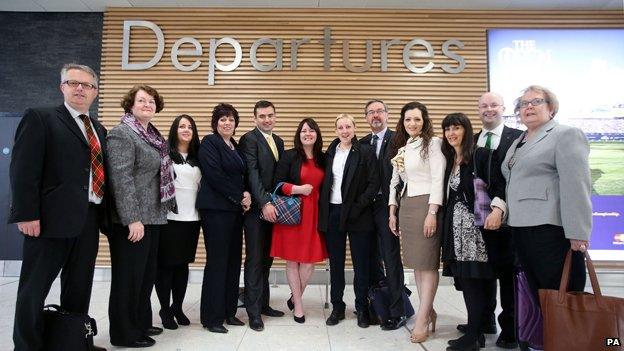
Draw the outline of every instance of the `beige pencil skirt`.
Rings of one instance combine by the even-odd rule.
[[[440,264],[441,216],[441,211],[438,211],[437,220],[437,229],[434,235],[430,238],[426,238],[423,233],[424,220],[428,213],[428,206],[429,194],[412,197],[403,196],[399,211],[399,224],[401,231],[401,242],[403,259],[403,263],[406,267],[418,270],[438,270]]]

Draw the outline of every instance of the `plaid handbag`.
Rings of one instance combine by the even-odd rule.
[[[279,182],[271,195],[273,205],[276,207],[277,213],[276,223],[288,225],[298,225],[301,221],[301,199],[296,196],[291,196],[277,195],[276,192],[285,183]],[[260,217],[266,220],[261,213]]]
[[[491,205],[492,200],[488,194],[487,190],[489,186],[490,180],[491,165],[493,149],[479,148],[473,152],[473,180],[475,197],[474,200],[474,208],[475,226],[484,226],[486,217],[492,212]],[[477,171],[477,166],[476,155],[478,149],[482,149],[487,150],[488,154],[487,161],[485,166],[486,168],[487,178],[483,179],[479,175]]]

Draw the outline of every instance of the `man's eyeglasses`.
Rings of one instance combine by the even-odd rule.
[[[91,90],[96,89],[98,88],[94,85],[90,83],[76,81],[74,80],[68,80],[63,82],[63,84],[65,84],[71,87],[72,88],[77,88],[80,84],[84,90]]]
[[[528,101],[526,100],[521,100],[518,105],[519,105],[520,108],[527,108],[529,105],[530,104],[534,107],[541,105],[545,103],[549,103],[550,101],[543,98],[535,98],[533,99]]]
[[[381,114],[386,112],[386,110],[384,109],[379,109],[377,110],[370,110],[366,112],[367,117],[368,116],[372,116],[376,114]]]

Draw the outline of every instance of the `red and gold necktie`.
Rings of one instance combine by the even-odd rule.
[[[104,194],[104,188],[105,178],[103,162],[103,155],[100,144],[97,139],[88,116],[83,114],[79,116],[83,122],[85,127],[90,150],[92,179],[92,188],[93,192],[98,198],[102,198]]]

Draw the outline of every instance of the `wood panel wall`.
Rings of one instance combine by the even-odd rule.
[[[155,87],[165,99],[165,109],[154,118],[156,125],[165,136],[174,117],[185,112],[197,119],[200,137],[210,132],[210,116],[213,106],[221,102],[232,103],[242,116],[236,135],[241,135],[253,127],[253,104],[260,99],[268,99],[276,105],[278,117],[276,132],[291,146],[297,123],[304,117],[314,117],[320,124],[326,146],[334,137],[333,120],[340,113],[351,113],[358,121],[357,135],[364,136],[368,130],[363,113],[364,102],[373,98],[384,99],[390,108],[390,125],[394,126],[401,108],[407,101],[418,100],[427,105],[439,135],[441,119],[448,113],[460,111],[469,115],[476,127],[480,126],[476,111],[477,97],[487,89],[487,61],[486,30],[490,28],[607,28],[624,27],[624,15],[617,11],[458,11],[363,9],[206,9],[153,8],[148,9],[110,8],[105,12],[102,46],[99,117],[109,129],[117,124],[123,112],[119,105],[122,95],[135,84],[144,83]],[[157,65],[145,71],[125,71],[121,69],[123,20],[146,20],[156,23],[165,34],[165,53]],[[240,42],[243,49],[242,63],[234,72],[216,72],[214,86],[208,86],[208,55],[210,38],[232,37]],[[283,67],[281,71],[261,72],[252,68],[249,55],[252,42],[263,37],[284,40]],[[406,69],[402,60],[403,45],[414,38],[421,38],[431,43],[435,51],[434,68],[426,74],[415,74]],[[174,41],[186,36],[196,38],[203,46],[200,67],[193,72],[180,72],[172,66],[170,55]],[[155,51],[156,41],[151,31],[139,28],[131,31],[130,62],[148,61]],[[457,64],[442,54],[441,43],[452,38],[462,40],[464,49],[452,48],[466,60],[465,70],[458,74],[448,74],[441,69],[442,64]],[[373,40],[373,65],[366,73],[350,73],[342,64],[342,40],[350,40],[350,57],[355,67],[364,63],[366,39]],[[323,27],[331,27],[334,43],[331,47],[331,70],[323,71],[323,46],[317,42],[323,37]],[[311,43],[299,47],[298,69],[290,70],[290,40],[312,37]],[[401,39],[401,45],[391,46],[388,55],[388,72],[381,72],[380,40]],[[217,57],[222,64],[231,63],[234,51],[226,44],[217,51]],[[98,265],[110,265],[107,242],[102,236]],[[257,53],[261,63],[271,63],[275,58],[274,51],[264,47]],[[200,241],[196,265],[202,265],[205,259],[203,245]],[[430,59],[412,59],[413,63],[421,66]],[[181,58],[181,63],[189,64],[195,59]]]

